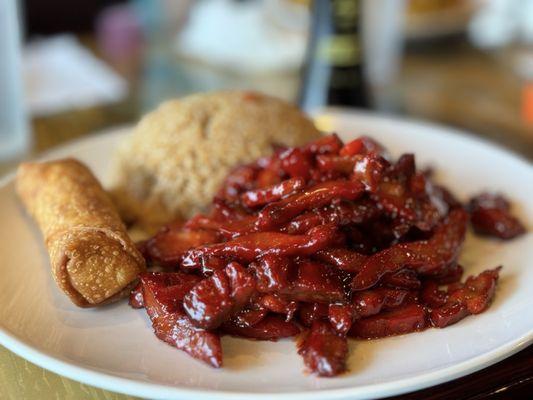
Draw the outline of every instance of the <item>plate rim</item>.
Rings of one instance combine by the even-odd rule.
[[[360,386],[311,390],[299,390],[292,392],[269,392],[259,393],[253,392],[184,387],[141,381],[116,375],[57,358],[26,343],[4,327],[0,321],[0,344],[21,357],[45,369],[82,383],[108,390],[129,395],[156,398],[183,398],[189,396],[221,400],[259,398],[272,398],[292,400],[314,399],[344,399],[356,396],[360,399],[382,397],[410,392],[447,382],[483,369],[504,359],[533,344],[533,328],[524,334],[488,352],[441,369],[406,378]],[[473,135],[464,130],[413,118],[384,115],[372,112],[356,111],[339,108],[327,108],[319,114],[330,114],[341,119],[359,117],[366,120],[370,124],[389,122],[397,123],[405,128],[414,127],[431,130],[442,135],[449,135],[469,142],[519,162],[525,167],[531,168],[530,162],[523,156],[487,140]],[[120,125],[86,136],[72,140],[42,153],[30,160],[43,160],[61,156],[84,145],[90,146],[105,135],[122,136],[131,126]],[[0,177],[0,189],[14,181],[16,168]]]
[[[299,400],[310,399],[314,400],[331,399],[341,400],[356,396],[360,399],[378,398],[410,392],[433,386],[459,378],[480,370],[496,363],[528,347],[533,341],[533,331],[491,351],[439,370],[430,372],[413,377],[361,386],[327,389],[319,389],[314,391],[272,392],[259,393],[253,392],[220,390],[199,388],[191,388],[144,382],[103,372],[87,367],[83,367],[56,358],[32,346],[28,345],[0,327],[0,344],[21,357],[47,370],[76,381],[107,390],[134,396],[158,399],[181,398],[188,396],[194,396],[198,398],[226,400],[247,400],[251,397],[262,399],[276,399]]]

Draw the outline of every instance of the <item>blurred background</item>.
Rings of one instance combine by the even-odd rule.
[[[7,166],[19,157],[31,155],[67,140],[117,125],[134,123],[146,112],[165,99],[200,91],[233,88],[260,90],[299,104],[309,112],[316,112],[325,106],[352,107],[434,121],[467,130],[495,141],[533,160],[533,0],[315,0],[140,0],[121,1],[117,0],[0,0],[0,166]]]

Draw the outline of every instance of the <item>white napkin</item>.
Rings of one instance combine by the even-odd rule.
[[[126,81],[81,45],[72,35],[61,35],[44,39],[39,39],[28,44],[24,50],[23,59],[23,73],[25,85],[27,108],[32,115],[43,115],[55,113],[75,108],[79,109],[119,101],[127,94],[127,85]]]
[[[179,34],[177,43],[178,51],[185,56],[234,71],[245,73],[257,73],[283,71],[296,69],[300,66],[304,56],[306,41],[305,35],[292,34],[275,29],[272,24],[265,20],[263,2],[238,3],[233,1],[223,0],[213,0],[202,2],[198,2],[192,10],[189,21],[184,30]]]

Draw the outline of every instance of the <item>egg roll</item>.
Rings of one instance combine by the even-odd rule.
[[[75,159],[63,159],[58,161],[23,163],[18,167],[16,182],[16,190],[25,207],[39,225],[49,254],[53,277],[59,287],[78,307],[91,307],[111,302],[125,296],[137,279],[139,273],[145,270],[145,261],[131,240],[112,202],[98,181],[87,167]]]

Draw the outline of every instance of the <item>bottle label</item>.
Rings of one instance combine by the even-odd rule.
[[[347,35],[337,35],[326,37],[321,39],[318,46],[318,57],[325,62],[333,66],[343,67],[357,65],[361,63],[361,49],[359,45],[360,39],[357,34],[349,34]]]

